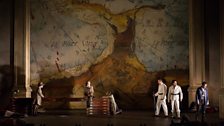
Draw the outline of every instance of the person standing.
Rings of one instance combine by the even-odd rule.
[[[196,119],[198,120],[199,113],[203,114],[202,115],[201,121],[204,121],[205,114],[206,112],[206,108],[208,104],[209,106],[209,99],[208,95],[207,82],[203,81],[201,86],[197,88],[196,95],[196,103],[197,107],[196,105],[197,110],[196,115]]]
[[[32,112],[33,115],[37,115],[38,112],[45,112],[45,111],[42,107],[42,100],[45,96],[43,94],[42,90],[44,86],[44,84],[45,83],[42,82],[38,83],[38,86],[36,92],[36,99],[34,99],[34,103],[33,107]]]
[[[87,99],[87,108],[89,108],[93,97],[94,95],[94,89],[92,85],[91,87],[91,83],[92,82],[88,81],[85,86],[84,91],[84,95]]]
[[[176,80],[172,80],[172,84],[169,88],[168,95],[168,104],[171,100],[171,108],[172,118],[176,116],[174,115],[177,115],[177,118],[180,118],[180,101],[181,103],[183,99],[183,95],[181,87],[178,85],[177,86],[177,82]],[[176,113],[175,112],[176,109]]]
[[[156,107],[155,116],[158,117],[160,112],[161,105],[162,105],[165,117],[168,117],[168,111],[166,103],[166,102],[167,86],[163,83],[162,79],[159,79],[157,80],[158,84],[158,91],[153,95],[156,96],[157,96],[157,100]]]
[[[42,83],[41,81],[38,85],[37,94],[37,104],[38,106],[42,106],[42,100],[44,97],[42,90],[44,85],[43,81]]]

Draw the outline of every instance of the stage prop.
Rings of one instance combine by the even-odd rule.
[[[110,101],[108,97],[102,97],[100,98],[93,98],[90,104],[90,107],[86,109],[87,115],[110,115],[111,111],[110,110]]]

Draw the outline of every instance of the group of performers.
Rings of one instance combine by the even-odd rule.
[[[172,115],[170,116],[179,118],[181,117],[180,112],[180,102],[182,102],[183,98],[183,93],[181,87],[178,85],[177,80],[172,80],[172,84],[169,88],[168,93],[168,100],[167,97],[167,87],[165,83],[164,83],[162,79],[158,79],[157,81],[158,85],[158,91],[154,94],[154,97],[157,97],[157,101],[155,105],[155,116],[159,118],[160,109],[162,105],[165,117],[168,117],[168,110],[167,106],[166,101],[171,104],[171,111]],[[202,85],[197,89],[196,94],[196,98],[195,100],[197,112],[196,113],[196,118],[198,119],[199,114],[201,113],[202,117],[202,121],[204,119],[206,110],[206,106],[209,105],[208,93],[207,84],[206,82],[202,82]],[[84,95],[86,99],[87,108],[90,107],[92,99],[93,99],[94,95],[94,89],[89,80],[85,85],[84,90]],[[42,92],[42,89],[44,85],[43,81],[38,84],[38,88],[36,94],[36,98],[35,102],[37,109],[41,107],[44,96]],[[116,105],[115,99],[112,93],[107,91],[106,95],[110,100],[110,105],[112,109],[112,114],[116,114],[121,113],[121,109],[119,109],[117,103]],[[13,115],[14,113],[9,112],[11,111],[6,110],[5,113],[1,113],[4,115]]]
[[[171,102],[171,107],[172,117],[176,116],[175,115],[175,111],[176,109],[177,117],[180,118],[180,109],[179,104],[181,100],[182,102],[183,96],[183,94],[180,86],[178,84],[177,86],[177,81],[175,80],[172,81],[172,86],[169,87],[168,98],[168,102]],[[157,96],[157,100],[155,114],[156,117],[160,115],[159,114],[161,106],[163,107],[163,112],[164,110],[165,117],[168,117],[168,110],[166,102],[167,86],[164,84],[162,79],[158,79],[158,91],[153,95],[156,96]]]
[[[168,92],[168,99],[167,96],[167,87],[165,83],[164,84],[163,79],[159,79],[157,80],[158,86],[158,91],[154,94],[154,97],[157,97],[157,101],[155,105],[155,117],[159,117],[160,109],[162,105],[165,117],[168,117],[168,108],[166,102],[167,100],[171,105],[171,117],[180,119],[181,117],[180,112],[180,102],[182,102],[183,98],[183,93],[181,88],[182,87],[178,85],[177,80],[172,80],[172,85],[169,87]],[[196,102],[196,118],[198,121],[198,117],[201,112],[202,118],[202,122],[204,119],[206,110],[206,106],[209,105],[208,93],[207,84],[205,81],[203,81],[201,86],[197,88],[196,95],[195,104]],[[90,107],[90,104],[94,95],[94,89],[92,85],[91,87],[91,83],[89,80],[86,84],[84,91],[85,98],[86,96],[87,98],[87,108]],[[121,112],[116,103],[113,95],[111,92],[107,92],[106,94],[110,99],[112,111],[113,114],[117,114]]]
[[[168,103],[171,103],[171,111],[173,119],[175,117],[176,117],[180,119],[180,101],[181,103],[183,99],[183,95],[181,87],[177,84],[177,80],[172,80],[172,84],[169,88],[168,93],[168,100],[167,98]],[[203,81],[201,86],[197,88],[195,99],[197,113],[196,111],[196,118],[198,121],[198,117],[201,112],[202,116],[201,120],[203,121],[204,119],[207,105],[209,105],[208,91],[207,87],[207,83],[204,81]],[[162,79],[159,79],[157,80],[158,84],[158,91],[154,94],[153,95],[157,98],[155,114],[155,117],[159,117],[160,109],[162,105],[165,117],[168,117],[168,110],[166,102],[167,88],[166,84],[164,83]]]
[[[91,107],[91,103],[94,96],[94,90],[93,86],[92,86],[90,81],[89,80],[86,84],[85,88],[84,89],[84,95],[86,98],[86,102],[87,100],[86,105],[87,103],[87,108]],[[109,98],[110,103],[111,113],[114,115],[118,114],[122,112],[122,110],[118,108],[118,106],[115,101],[115,99],[113,95],[110,91],[107,91],[105,95]]]

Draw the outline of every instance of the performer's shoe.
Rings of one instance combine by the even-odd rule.
[[[170,116],[166,115],[163,117],[167,118]]]
[[[159,117],[159,115],[155,115],[152,117]]]
[[[47,111],[43,108],[39,108],[37,111],[40,113],[43,113]]]
[[[122,109],[119,109],[115,114],[115,115],[120,114],[122,113]]]

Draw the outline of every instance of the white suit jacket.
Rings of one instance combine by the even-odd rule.
[[[174,87],[173,85],[169,87],[168,97],[168,101],[172,100],[170,101],[175,100],[181,100],[182,102],[183,96],[183,95],[181,87],[178,85],[177,85]]]
[[[158,96],[158,99],[162,99],[160,100],[164,99],[165,101],[167,92],[167,86],[163,83],[161,84],[159,84],[158,89],[158,90],[155,95],[156,96]]]

